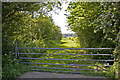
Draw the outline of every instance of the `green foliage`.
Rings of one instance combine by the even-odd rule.
[[[78,36],[80,41],[81,47],[112,47],[114,48],[116,44],[115,39],[117,38],[115,37],[118,32],[117,31],[116,26],[119,30],[118,23],[118,11],[115,9],[119,9],[117,7],[118,3],[98,3],[90,2],[92,3],[86,2],[87,3],[79,2],[71,2],[68,7],[67,11],[70,12],[70,16],[69,14],[68,19],[69,26],[72,30],[76,32]]]
[[[49,15],[48,17],[48,12],[49,12],[55,7],[60,9],[60,3],[59,1],[57,5],[56,2],[47,2],[43,3],[43,2],[38,3],[34,2],[24,2],[26,3],[18,2],[4,2],[2,5],[3,14],[2,17],[2,25],[3,29],[2,33],[3,37],[2,35],[3,50],[3,54],[8,54],[9,51],[14,51],[14,41],[17,41],[19,47],[47,47],[46,44],[49,40],[60,40],[62,36],[61,32],[59,27],[55,25],[51,17]]]
[[[76,39],[77,38],[71,37],[71,39],[67,38],[62,38],[61,43],[62,43],[64,44],[60,44],[65,48],[69,48],[67,47],[72,48],[79,48],[80,46]]]
[[[61,3],[57,1],[55,2],[23,2],[3,2],[2,5],[2,9],[3,13],[2,18],[2,46],[3,56],[2,60],[3,64],[2,63],[3,69],[3,79],[7,80],[10,78],[14,78],[22,74],[22,73],[27,71],[27,67],[23,65],[19,64],[16,61],[13,56],[16,56],[12,54],[10,53],[15,51],[15,41],[17,41],[17,46],[20,47],[38,47],[42,48],[47,47],[49,46],[47,44],[51,41],[56,41],[56,40],[60,42],[62,35],[59,26],[55,25],[51,17],[51,16],[48,15],[48,12],[52,11],[54,9],[52,8],[61,9]],[[18,50],[21,52],[39,52],[45,52],[45,50]],[[37,56],[25,55],[23,56],[26,57],[35,57]],[[40,56],[42,55],[37,55]]]
[[[12,54],[8,52],[14,51],[14,41],[17,41],[19,47],[42,47],[40,48],[49,47],[56,47],[51,45],[53,45],[61,40],[62,36],[61,32],[59,27],[55,25],[51,17],[49,15],[48,17],[48,12],[52,11],[53,7],[55,7],[55,6],[59,9],[61,4],[59,1],[58,4],[54,3],[55,2],[49,3],[51,2],[45,3],[17,3],[12,2],[14,3],[9,2],[11,3],[3,3],[2,6],[3,11],[2,20],[3,31],[2,32],[3,38],[2,36],[3,50],[3,79],[14,78],[27,71],[25,66],[20,64],[15,64],[17,63],[13,56],[15,56]],[[116,47],[117,42],[116,37],[117,36],[120,24],[119,24],[120,19],[119,12],[117,6],[120,3],[91,3],[71,2],[67,10],[71,13],[68,17],[68,21],[70,29],[77,33],[80,45],[76,44],[78,45],[71,44],[73,42],[74,38],[71,39],[73,40],[69,40],[68,43],[60,45],[55,45],[58,47],[66,47],[70,42],[70,45],[73,45],[68,47],[98,47]],[[21,52],[48,52],[50,53],[55,51],[48,51],[42,50],[44,51],[38,50],[22,50]],[[96,53],[112,53],[112,51],[105,52],[96,51],[92,53],[98,52]],[[68,56],[63,59],[70,58],[77,59],[79,58]],[[49,56],[52,58],[59,58],[62,56]],[[24,57],[34,57],[30,55],[29,55],[24,55]],[[110,75],[109,71],[111,70],[112,72],[111,67],[106,76]],[[33,56],[35,57],[43,57],[45,56],[37,55],[39,56]],[[40,60],[42,61],[47,62],[47,60]],[[75,63],[73,62],[64,62],[67,63]],[[81,61],[76,61],[77,64]],[[62,63],[60,62],[53,62],[56,63]],[[51,64],[50,67],[54,67]],[[112,67],[112,68],[114,72],[114,67]],[[112,77],[113,75],[113,71],[111,75]],[[62,42],[64,43],[65,38]],[[52,62],[53,61],[49,62],[52,63]],[[83,63],[87,64],[84,62],[83,62]],[[70,51],[73,52],[75,51]],[[67,52],[62,52],[65,53]]]
[[[71,1],[66,11],[70,13],[71,14],[67,16],[68,20],[69,28],[73,30],[78,36],[79,41],[80,43],[80,47],[98,48],[108,47],[111,48],[116,48],[114,52],[116,56],[116,60],[118,60],[119,56],[119,45],[120,39],[119,41],[120,24],[120,7],[117,5],[120,5],[120,2],[104,2],[106,3],[100,2],[81,2],[75,2]],[[87,51],[90,53],[92,52],[93,55],[93,53],[100,54],[104,54],[106,53],[113,54],[113,50],[109,51],[102,51],[98,50],[96,51]],[[113,67],[111,67],[106,73],[107,76],[113,78],[114,76],[114,72],[115,68]],[[91,57],[94,59],[99,59],[97,58],[104,59],[102,58],[106,59],[109,58],[104,56],[102,57],[97,56],[95,57]]]
[[[9,79],[13,80],[13,79],[18,77],[19,76],[23,73],[29,71],[31,71],[31,69],[26,66],[22,64],[19,64],[18,60],[17,62],[14,56],[13,58],[14,54],[10,53],[8,54],[3,55],[2,62],[3,63],[2,66],[3,67],[2,70],[2,80],[11,80]]]
[[[116,66],[111,66],[113,67],[108,68],[106,72],[105,71],[105,76],[111,78],[111,79],[115,79],[115,74]]]
[[[78,36],[79,41],[80,43],[80,47],[95,48],[101,48],[105,47],[114,48],[118,45],[117,35],[120,29],[120,15],[119,17],[120,11],[119,13],[120,8],[116,5],[119,5],[120,3],[107,3],[109,2],[104,3],[96,2],[98,3],[92,2],[70,2],[70,3],[66,11],[70,13],[71,14],[67,16],[68,20],[69,28],[73,30]],[[109,53],[113,54],[113,51],[91,51],[89,52],[96,53]]]

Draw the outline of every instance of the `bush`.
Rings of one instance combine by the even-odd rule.
[[[13,80],[13,79],[18,77],[19,76],[23,73],[28,71],[32,71],[31,70],[30,68],[27,68],[27,66],[22,64],[19,64],[19,63],[15,58],[13,54],[9,53],[9,55],[5,54],[4,56],[3,54],[2,62],[3,66],[2,64],[2,80],[9,80],[9,79]]]

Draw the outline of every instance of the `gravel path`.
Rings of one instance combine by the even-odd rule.
[[[87,76],[80,74],[69,74],[61,73],[57,73],[43,72],[29,72],[25,73],[18,78],[101,78],[109,80],[107,78],[98,76],[97,77]]]

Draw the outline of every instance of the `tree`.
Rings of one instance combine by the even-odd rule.
[[[34,44],[38,44],[34,41],[40,42],[39,43],[38,45],[42,47],[42,46],[45,47],[45,43],[44,40],[54,39],[53,38],[53,34],[55,33],[52,33],[54,26],[55,26],[51,18],[51,17],[48,16],[48,12],[53,11],[51,10],[55,7],[59,9],[60,9],[61,3],[59,2],[27,2],[3,2],[2,5],[2,13],[3,11],[2,20],[2,34],[3,52],[4,54],[7,53],[13,49],[14,49],[14,41],[18,40],[18,46],[23,46],[27,47],[31,45],[32,47],[32,45],[37,46]],[[56,30],[59,32],[59,29]]]
[[[85,3],[81,2],[70,2],[69,6],[68,7],[67,11],[71,13],[70,14],[68,17],[69,28],[70,28],[77,33],[77,34],[79,38],[81,47],[111,47],[115,48],[116,44],[116,38],[118,31],[120,28],[117,26],[119,25],[118,6],[117,8],[118,3],[102,3],[98,2],[100,3],[88,2]]]

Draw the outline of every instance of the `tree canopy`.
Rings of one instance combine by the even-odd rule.
[[[57,25],[55,25],[51,17],[51,16],[48,15],[48,12],[52,11],[55,6],[57,9],[61,9],[61,3],[56,1],[56,2],[24,2],[3,2],[2,5],[2,24],[3,29],[2,30],[2,35],[3,51],[5,53],[7,53],[13,49],[14,43],[16,41],[18,42],[18,46],[31,47],[47,47],[46,44],[47,41],[56,40],[60,40],[62,36],[60,29]]]
[[[80,42],[81,47],[111,47],[115,48],[118,43],[116,39],[117,39],[117,35],[120,29],[120,7],[117,6],[120,5],[120,3],[110,2],[84,2],[70,2],[70,3],[66,11],[70,13],[67,18],[68,18],[69,28],[76,32],[78,35]]]

